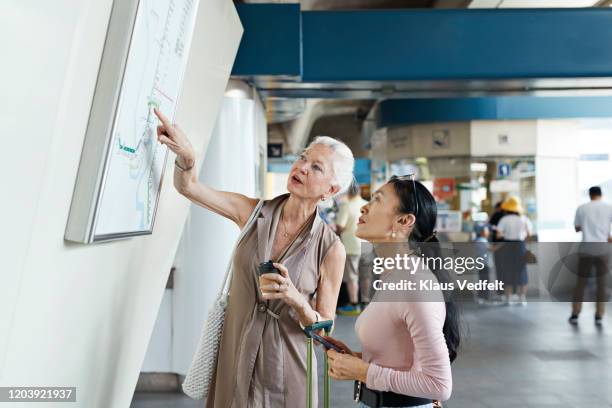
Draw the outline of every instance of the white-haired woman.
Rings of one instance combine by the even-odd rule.
[[[237,247],[234,259],[234,272],[230,288],[230,298],[220,346],[216,378],[208,395],[206,407],[298,407],[306,404],[306,341],[300,326],[307,326],[320,320],[333,319],[345,261],[345,250],[336,235],[322,221],[318,214],[317,203],[345,190],[353,179],[354,156],[346,145],[330,137],[318,137],[305,150],[291,168],[287,185],[288,193],[265,202],[256,223]],[[195,153],[184,133],[156,111],[161,123],[157,132],[159,141],[167,146],[177,155],[174,185],[180,193],[195,203],[235,222],[240,228],[244,227],[258,200],[238,193],[217,191],[200,183],[194,170]],[[281,274],[265,274],[270,283],[260,287],[257,272],[259,263],[272,259]],[[313,385],[316,407],[316,381]]]

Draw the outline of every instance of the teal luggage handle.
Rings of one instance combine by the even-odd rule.
[[[314,351],[314,341],[311,335],[312,331],[324,330],[326,336],[330,334],[333,324],[333,320],[328,320],[326,321],[318,322],[304,328],[304,332],[307,338],[307,392],[306,399],[307,397],[306,406],[308,408],[313,408],[312,393],[312,383],[313,379],[312,358]],[[329,408],[329,391],[330,385],[328,369],[328,362],[327,353],[324,356],[324,408]]]

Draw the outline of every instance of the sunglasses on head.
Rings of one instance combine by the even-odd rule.
[[[416,180],[416,175],[414,173],[410,174],[401,176],[394,176],[391,178],[396,180],[403,181],[412,181],[413,191],[415,206],[415,218],[418,214],[419,206],[418,204],[417,193],[416,183],[415,178]]]

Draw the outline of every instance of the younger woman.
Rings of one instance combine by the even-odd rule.
[[[340,341],[328,338],[346,351],[344,354],[328,349],[330,377],[340,380],[356,380],[354,397],[359,400],[361,407],[431,407],[434,400],[446,400],[451,396],[452,380],[450,363],[456,356],[459,339],[459,326],[456,305],[451,302],[445,302],[441,292],[432,291],[427,293],[406,294],[406,302],[390,301],[387,293],[377,292],[369,305],[357,320],[356,331],[363,348],[363,353],[353,352]],[[363,206],[356,233],[358,237],[374,243],[378,256],[392,249],[393,253],[385,254],[390,257],[416,254],[418,250],[425,256],[434,257],[437,239],[434,230],[437,215],[435,199],[422,184],[408,177],[393,177],[388,183],[374,193],[370,202]],[[424,269],[412,276],[414,280],[426,279],[448,283],[448,278],[443,271]],[[393,271],[385,271],[378,277],[384,281],[389,278]]]

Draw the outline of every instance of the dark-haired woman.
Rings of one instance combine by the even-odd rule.
[[[407,295],[407,301],[386,301],[382,292],[377,292],[373,300],[357,320],[356,331],[363,349],[362,353],[352,352],[343,342],[328,338],[346,351],[342,354],[328,349],[330,377],[340,380],[356,380],[355,393],[362,407],[431,407],[435,400],[446,400],[451,396],[452,380],[450,362],[454,360],[459,342],[459,325],[456,304],[445,301],[440,290],[424,294]],[[387,253],[392,248],[394,252],[382,256],[394,257],[398,254],[415,255],[415,251],[420,250],[424,256],[435,256],[433,249],[437,240],[434,230],[437,214],[435,199],[422,184],[407,177],[394,177],[374,193],[370,202],[362,207],[356,235],[361,238],[374,243],[375,247]],[[442,283],[449,278],[442,272],[424,268],[412,277],[419,279],[431,279]],[[385,271],[378,277],[384,281],[394,271]]]

